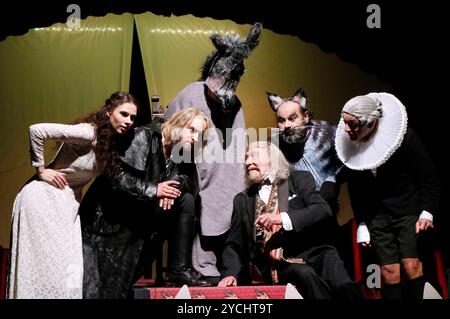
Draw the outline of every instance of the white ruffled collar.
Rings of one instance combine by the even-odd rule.
[[[407,125],[408,119],[405,107],[394,95],[382,92],[383,93],[371,93],[366,96],[378,98],[382,103],[383,115],[379,120],[377,131],[368,141],[362,142],[357,142],[351,141],[347,133],[345,132],[343,118],[341,117],[336,133],[335,144],[338,157],[349,168],[355,170],[367,170],[377,168],[386,162],[396,150],[400,147],[407,129]]]

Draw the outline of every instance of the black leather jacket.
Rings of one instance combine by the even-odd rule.
[[[123,163],[120,173],[112,178],[103,174],[96,178],[81,202],[79,211],[82,225],[84,267],[83,293],[85,298],[125,298],[127,291],[134,280],[133,274],[141,253],[145,241],[150,240],[156,247],[162,243],[165,228],[161,218],[168,213],[160,210],[156,196],[158,183],[170,179],[180,181],[180,188],[182,192],[190,192],[195,196],[198,192],[198,183],[196,167],[194,163],[171,164],[167,170],[162,148],[160,123],[154,121],[148,125],[137,128],[131,144],[121,158]]]
[[[180,182],[179,187],[182,193],[189,192],[195,196],[198,192],[198,181],[196,169],[194,163],[174,163],[172,160],[167,168],[163,153],[161,142],[162,138],[159,121],[156,120],[148,125],[136,129],[132,143],[120,160],[124,163],[124,167],[119,175],[112,180],[114,189],[124,191],[137,199],[152,200],[156,199],[157,184],[166,180],[176,180]]]
[[[151,226],[152,213],[159,208],[156,196],[158,183],[168,180],[176,180],[180,182],[179,188],[182,193],[188,192],[196,196],[199,188],[195,163],[171,163],[167,170],[162,148],[160,124],[157,120],[149,124],[135,129],[133,141],[121,158],[123,164],[119,174],[112,178],[102,175],[97,178],[87,192],[80,206],[80,213],[83,230],[100,234],[114,232],[121,224],[137,230],[148,231]],[[143,230],[141,225],[146,225]]]

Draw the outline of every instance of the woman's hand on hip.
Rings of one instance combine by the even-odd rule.
[[[38,171],[38,175],[41,180],[46,182],[51,185],[59,189],[64,189],[68,184],[64,173],[61,173],[56,171],[52,169],[43,169]]]

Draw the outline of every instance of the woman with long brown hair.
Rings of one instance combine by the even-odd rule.
[[[30,126],[30,153],[32,166],[36,168],[36,175],[24,186],[15,199],[12,216],[11,255],[8,282],[8,298],[81,298],[83,268],[81,230],[78,210],[83,188],[92,178],[104,171],[109,175],[115,174],[119,166],[119,152],[125,136],[133,124],[137,114],[137,105],[133,96],[124,92],[116,92],[109,97],[98,111],[75,120],[73,124],[40,123]],[[57,140],[60,145],[55,157],[47,167],[44,162],[44,143],[48,140]]]

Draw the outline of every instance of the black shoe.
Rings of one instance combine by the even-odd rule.
[[[199,278],[194,278],[196,277],[192,276],[191,272],[187,270],[183,270],[185,271],[176,271],[168,272],[167,277],[167,282],[165,282],[169,285],[173,285],[177,287],[180,287],[184,285],[190,286],[201,287],[207,287],[212,285],[208,282]]]
[[[212,286],[217,286],[220,281],[220,277],[218,276],[206,276],[202,275],[197,279],[208,283]]]

